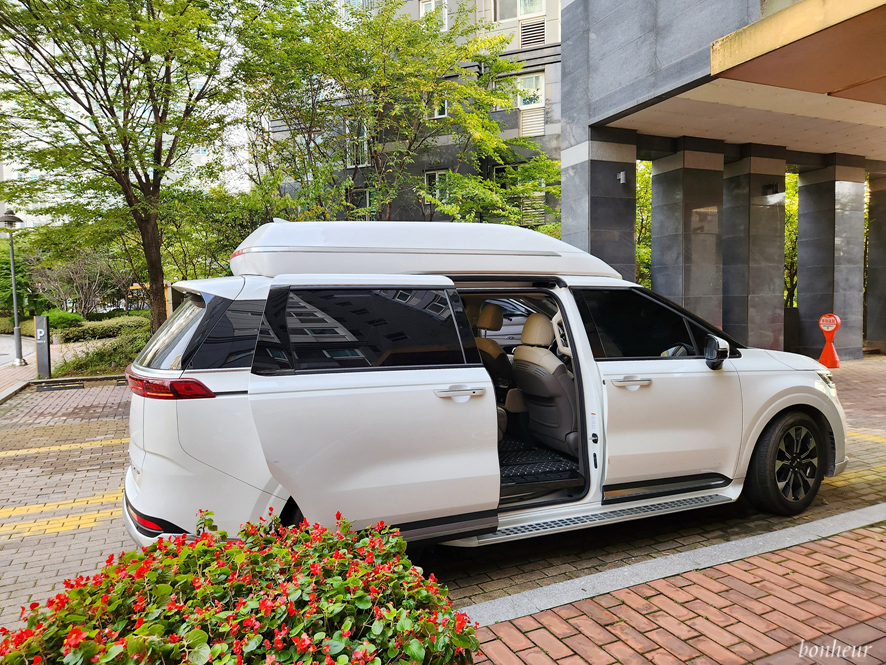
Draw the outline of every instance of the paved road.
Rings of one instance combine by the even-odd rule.
[[[29,389],[0,406],[0,626],[17,626],[18,608],[34,600],[44,601],[65,577],[96,572],[108,555],[132,547],[119,516],[119,501],[125,467],[129,391],[107,383],[78,390],[37,393]],[[835,375],[853,429],[847,448],[852,461],[847,472],[824,483],[818,502],[799,518],[782,518],[757,513],[744,503],[700,511],[471,550],[440,547],[421,564],[448,585],[458,605],[468,605],[669,554],[781,529],[886,501],[886,486],[882,481],[886,459],[886,356],[846,363]]]
[[[15,357],[14,350],[14,339],[12,335],[0,335],[0,368],[12,363]],[[22,344],[23,356],[25,359],[34,354],[34,340],[29,337],[22,337]]]

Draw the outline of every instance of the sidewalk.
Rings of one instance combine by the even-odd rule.
[[[0,367],[0,395],[22,383],[36,379],[36,355],[25,356],[27,365],[19,367],[8,365]],[[78,342],[56,345],[50,344],[50,359],[53,367],[66,360],[86,351],[106,340],[93,340],[84,342]]]
[[[886,532],[884,524],[850,531],[829,538],[704,569],[636,585],[477,630],[482,653],[474,662],[513,665],[646,664],[668,665],[678,663],[730,665],[751,662],[770,664],[792,663],[883,663],[886,657]]]

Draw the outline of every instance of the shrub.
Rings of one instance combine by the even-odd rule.
[[[76,376],[95,376],[113,374],[121,374],[124,368],[131,363],[147,343],[150,337],[150,332],[146,329],[125,332],[116,338],[102,343],[97,347],[84,354],[76,356],[57,365],[53,373],[53,377]]]
[[[446,590],[409,563],[400,534],[380,523],[357,534],[350,531],[348,522],[340,521],[338,533],[316,524],[284,529],[277,520],[244,525],[239,541],[227,541],[225,532],[213,533],[211,520],[203,516],[198,524],[199,536],[160,540],[142,551],[109,556],[102,571],[91,578],[78,577],[65,583],[66,592],[22,611],[28,627],[12,633],[0,628],[0,658],[9,665],[58,662],[173,663],[255,664],[306,662],[341,664],[421,663],[425,665],[472,662],[470,651],[478,646],[466,615],[452,609]]]
[[[102,321],[88,321],[75,328],[70,328],[60,333],[64,342],[72,342],[116,337],[127,331],[133,331],[146,329],[150,326],[150,322],[141,317],[129,316],[124,316]]]
[[[22,336],[34,337],[36,333],[34,318],[24,318],[20,320],[20,327]],[[0,334],[8,334],[10,335],[14,333],[14,321],[13,317],[6,318],[2,317],[0,320]]]
[[[58,330],[79,326],[84,320],[82,316],[76,313],[68,312],[58,309],[52,309],[43,313],[48,317],[48,321],[51,333]]]

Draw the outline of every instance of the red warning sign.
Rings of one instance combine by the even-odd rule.
[[[841,327],[841,321],[839,317],[831,312],[820,317],[819,322],[819,326],[824,334],[826,343],[819,359],[819,362],[829,368],[839,368],[839,358],[834,343],[834,338],[836,331]]]

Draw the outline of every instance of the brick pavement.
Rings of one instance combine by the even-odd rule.
[[[623,589],[528,616],[478,629],[482,652],[474,662],[504,665],[654,664],[731,665],[754,662],[768,665],[826,663],[886,663],[886,524],[846,532],[833,537]]]
[[[0,367],[0,395],[6,390],[22,382],[34,380],[36,376],[36,356],[29,356],[24,359],[30,364],[20,367],[14,367],[10,365]],[[85,352],[104,342],[106,340],[91,340],[84,342],[76,342],[50,346],[50,355],[53,366],[63,361]]]
[[[0,596],[0,625],[11,627],[18,625],[18,609],[32,601],[44,601],[65,578],[96,571],[109,553],[118,553],[133,546],[119,518],[119,494],[125,468],[129,391],[109,383],[81,389],[38,393],[31,387],[0,406]],[[97,440],[115,441],[109,444],[77,447],[69,446]]]

